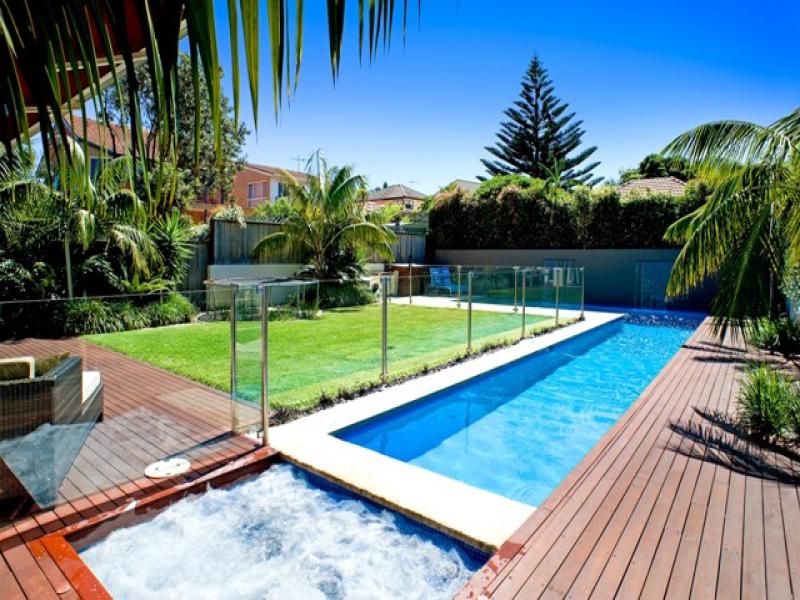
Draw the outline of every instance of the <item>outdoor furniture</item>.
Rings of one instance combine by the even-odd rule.
[[[449,295],[459,292],[459,286],[451,282],[450,271],[448,267],[429,267],[430,283],[427,289],[428,291],[437,290],[443,290]]]
[[[0,382],[0,500],[23,497],[30,497],[42,507],[55,505],[58,488],[93,426],[103,416],[103,385],[98,372],[82,372],[82,358],[70,356],[62,359],[45,373],[29,377]],[[21,362],[33,372],[36,361],[30,357],[22,357]]]

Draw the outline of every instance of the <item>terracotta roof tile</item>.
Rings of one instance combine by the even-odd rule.
[[[683,194],[686,186],[686,183],[672,176],[662,177],[635,179],[630,180],[620,185],[620,193],[622,197],[627,197],[635,193],[641,194],[652,193],[664,193],[678,196]]]

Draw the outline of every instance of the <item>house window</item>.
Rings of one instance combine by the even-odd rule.
[[[262,181],[260,182],[249,183],[247,187],[247,203],[248,207],[253,207],[263,202],[268,196],[268,181]]]

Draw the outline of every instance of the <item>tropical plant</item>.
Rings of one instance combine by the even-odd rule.
[[[42,175],[34,170],[14,165],[14,158],[0,163],[0,249],[22,269],[41,273],[45,264],[50,269],[47,290],[40,286],[19,297],[59,296],[65,290],[68,297],[83,294],[103,294],[118,291],[137,292],[171,289],[184,277],[188,252],[188,221],[174,212],[150,217],[144,205],[130,187],[133,176],[130,156],[104,161],[94,179],[89,177],[79,148],[74,146],[72,163],[61,163],[56,173]],[[53,186],[48,185],[42,177],[51,179]],[[56,273],[63,279],[56,284]],[[12,270],[7,270],[5,275],[12,276]]]
[[[553,84],[538,57],[534,56],[523,79],[520,97],[505,113],[509,120],[502,123],[500,131],[497,135],[498,143],[493,147],[485,148],[493,157],[481,161],[491,176],[504,175],[516,173],[546,180],[552,179],[555,173],[563,187],[568,188],[578,184],[594,185],[603,178],[594,178],[592,172],[600,163],[583,164],[596,150],[595,146],[578,151],[584,133],[581,120],[574,121],[575,113],[566,113],[569,105],[555,97]]]
[[[255,254],[262,257],[293,256],[309,261],[312,275],[317,279],[335,279],[355,276],[360,269],[358,252],[377,252],[389,261],[392,257],[390,244],[396,239],[393,233],[384,226],[368,221],[358,200],[366,186],[363,177],[353,174],[351,167],[329,167],[318,152],[309,160],[306,177],[301,182],[288,172],[281,172],[288,198],[292,204],[292,212],[283,222],[281,230],[262,239],[255,248]]]
[[[755,437],[767,439],[784,436],[790,425],[790,411],[796,406],[798,399],[798,391],[796,385],[784,375],[764,363],[754,367],[746,374],[740,388],[739,401],[739,418]]]
[[[666,240],[684,245],[672,270],[667,290],[669,296],[679,296],[702,284],[707,278],[714,277],[719,285],[711,307],[718,330],[723,333],[730,325],[747,326],[754,318],[776,315],[784,310],[778,285],[783,281],[786,267],[797,264],[800,253],[800,211],[797,201],[800,196],[800,108],[767,126],[741,121],[720,121],[699,126],[679,136],[665,148],[666,158],[683,157],[712,188],[711,194],[704,205],[678,221],[666,232]]]
[[[144,61],[154,86],[154,111],[160,124],[158,148],[161,159],[176,154],[177,98],[179,45],[185,34],[189,50],[193,87],[200,87],[202,69],[210,102],[213,137],[218,161],[222,154],[222,87],[218,76],[220,62],[216,26],[218,17],[213,0],[177,0],[159,3],[152,0],[73,0],[69,2],[33,2],[29,0],[5,0],[0,7],[0,102],[6,109],[0,140],[9,149],[12,141],[28,138],[32,121],[38,123],[43,148],[54,147],[56,138],[65,143],[69,136],[59,116],[65,111],[79,111],[85,118],[87,97],[97,98],[108,83],[119,88],[122,74],[128,80],[133,159],[143,156],[142,126],[137,97],[136,61]],[[283,100],[297,89],[303,52],[304,0],[268,0],[266,9],[273,99],[276,114]],[[228,1],[227,23],[232,63],[232,83],[235,115],[238,122],[240,99],[240,47],[243,51],[254,119],[257,127],[261,42],[266,37],[261,30],[259,3],[254,0]],[[358,44],[360,54],[365,47],[371,60],[391,40],[396,15],[395,0],[358,2]],[[338,75],[345,28],[345,1],[332,0],[327,3],[330,64],[334,80]],[[195,157],[199,156],[199,112],[195,113]],[[403,33],[407,27],[408,2],[402,4]],[[76,89],[74,73],[81,73],[81,89]]]
[[[800,325],[787,315],[782,315],[776,319],[764,318],[754,319],[747,330],[747,338],[748,342],[759,348],[783,353],[788,355],[797,354],[800,349]]]

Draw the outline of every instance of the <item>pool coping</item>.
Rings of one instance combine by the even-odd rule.
[[[511,347],[478,356],[448,368],[371,393],[357,399],[273,428],[269,431],[269,443],[284,459],[356,493],[456,538],[482,551],[493,553],[531,516],[534,507],[421,468],[339,439],[330,434],[420,400],[430,395],[489,372],[621,319],[624,314],[587,311],[584,320],[546,334],[523,340]]]

